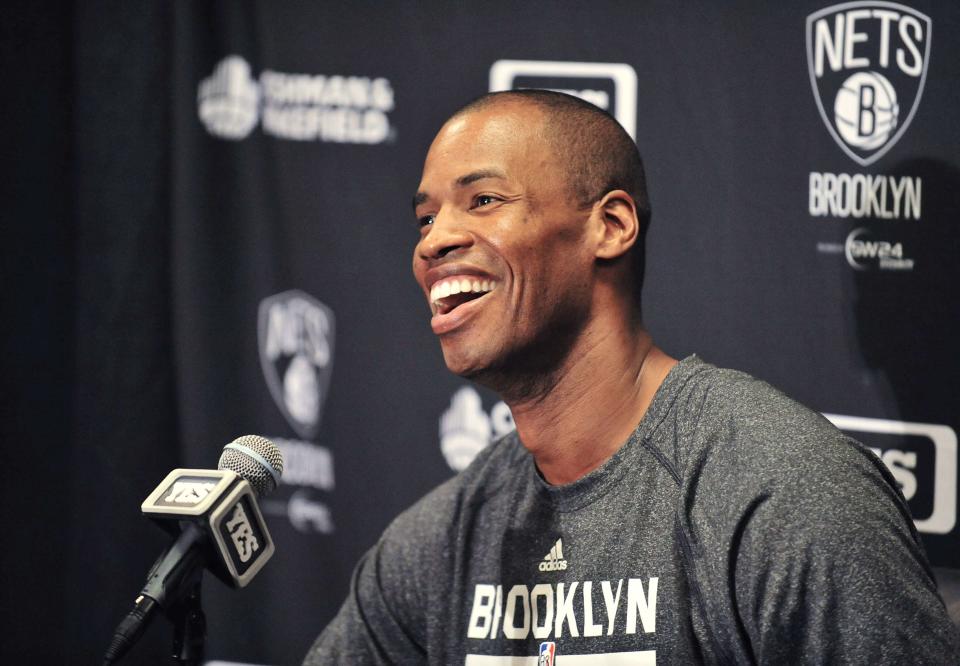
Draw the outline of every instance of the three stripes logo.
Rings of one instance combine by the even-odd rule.
[[[564,558],[563,552],[562,539],[558,538],[554,545],[540,563],[538,568],[541,572],[554,571],[561,571],[567,569],[567,562]]]

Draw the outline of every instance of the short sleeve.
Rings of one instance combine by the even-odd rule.
[[[424,578],[435,568],[438,532],[435,521],[431,520],[430,500],[429,496],[402,514],[389,526],[375,546],[365,554],[354,570],[348,595],[337,615],[315,641],[304,661],[305,666],[316,666],[330,664],[411,664],[426,663],[426,592],[430,582]]]
[[[737,400],[738,408],[705,402],[710,428],[685,471],[680,531],[691,560],[691,581],[703,612],[703,631],[722,660],[738,663],[783,664],[956,664],[960,663],[960,633],[952,623],[940,597],[908,509],[891,475],[869,450],[836,430],[829,422],[772,390],[756,391],[757,382],[742,389],[750,400]]]
[[[877,462],[850,459],[846,464],[820,470],[816,479],[799,475],[756,497],[731,535],[730,584],[734,596],[733,603],[758,663],[960,664],[960,640],[940,598],[905,505]],[[848,457],[873,456],[869,452],[851,452]]]

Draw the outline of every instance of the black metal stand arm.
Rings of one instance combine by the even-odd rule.
[[[202,570],[197,575],[188,593],[184,595],[170,610],[168,616],[174,625],[173,656],[174,663],[189,666],[199,666],[203,663],[204,653],[204,643],[206,635],[206,619],[202,608],[201,591]]]

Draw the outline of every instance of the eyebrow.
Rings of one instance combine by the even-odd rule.
[[[461,188],[469,185],[475,182],[486,179],[506,179],[506,175],[497,169],[489,168],[475,171],[464,175],[457,178],[455,182],[456,186]],[[429,200],[430,195],[423,191],[418,191],[413,198],[412,203],[414,210],[418,206]]]

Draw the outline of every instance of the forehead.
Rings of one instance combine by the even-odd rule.
[[[499,103],[458,115],[447,122],[435,138],[428,152],[424,166],[424,180],[434,174],[441,178],[447,171],[469,170],[495,166],[506,172],[509,177],[522,177],[525,170],[536,167],[538,162],[547,162],[550,152],[545,135],[545,113],[535,105],[516,103]]]

